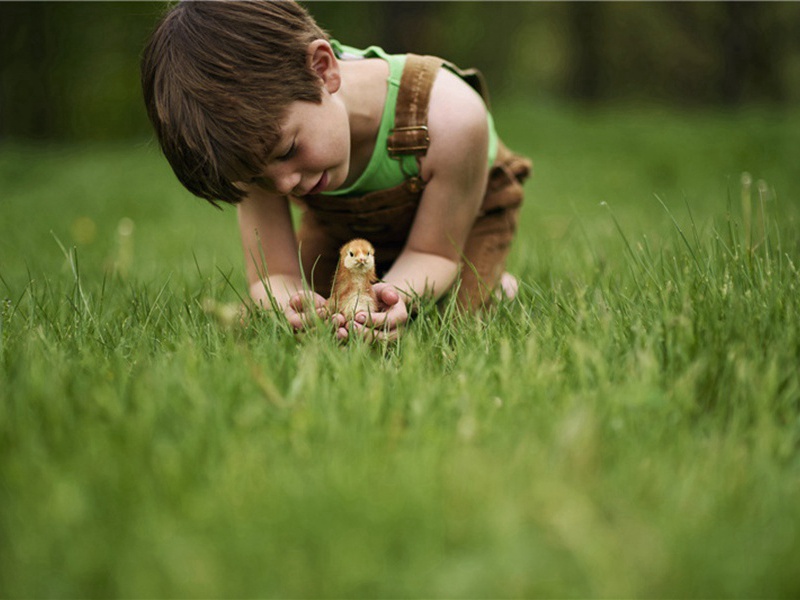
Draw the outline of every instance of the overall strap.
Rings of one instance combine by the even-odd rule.
[[[387,139],[387,150],[390,157],[400,161],[404,173],[412,180],[416,177],[411,169],[414,163],[427,153],[430,141],[427,124],[428,109],[432,86],[443,60],[436,57],[408,54],[402,74],[396,103],[394,127]]]

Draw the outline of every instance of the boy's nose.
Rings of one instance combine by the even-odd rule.
[[[290,195],[301,182],[301,174],[294,172],[296,173],[288,173],[280,176],[275,179],[275,186],[277,192],[283,195]]]

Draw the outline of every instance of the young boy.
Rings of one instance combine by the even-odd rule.
[[[352,324],[333,314],[339,338],[369,329],[380,338],[395,339],[408,317],[408,307],[420,297],[439,298],[456,285],[460,306],[476,310],[501,291],[513,298],[517,284],[503,269],[522,200],[522,183],[531,170],[529,161],[510,152],[498,140],[477,71],[463,72],[438,58],[387,54],[377,47],[357,51],[330,39],[295,1],[204,2],[183,0],[166,14],[151,37],[142,59],[142,84],[147,110],[164,153],[182,184],[199,198],[236,204],[252,300],[265,308],[279,307],[296,330],[308,326],[311,309],[324,316],[340,245],[355,237],[367,238],[375,247],[380,282],[373,285],[379,301],[379,313],[357,315]],[[303,206],[302,223],[295,233],[288,200]]]

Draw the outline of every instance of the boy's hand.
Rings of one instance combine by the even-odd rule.
[[[373,286],[378,302],[378,312],[371,313],[361,312],[357,313],[352,326],[357,334],[364,336],[373,341],[395,341],[399,336],[402,328],[408,320],[408,311],[405,303],[401,295],[394,286],[388,283],[378,283]]]
[[[296,292],[290,298],[288,304],[284,311],[285,316],[292,327],[296,332],[311,328],[320,320],[329,317],[326,299],[320,295],[310,291]],[[338,338],[346,337],[345,320],[341,314],[330,315],[330,320],[335,324]]]

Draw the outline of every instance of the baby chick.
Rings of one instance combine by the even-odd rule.
[[[377,308],[377,299],[371,285],[377,280],[375,269],[375,252],[371,243],[366,240],[358,238],[349,241],[341,247],[339,261],[333,283],[331,295],[329,302],[330,308],[333,313],[342,313],[348,320],[353,319],[357,312],[375,312]]]

